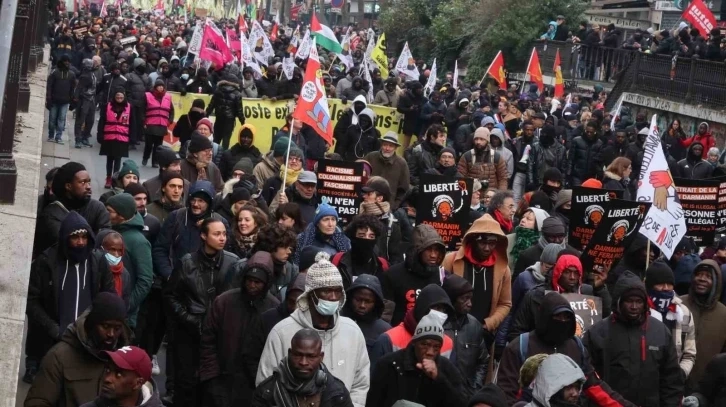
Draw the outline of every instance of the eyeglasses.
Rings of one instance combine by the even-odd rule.
[[[300,162],[302,161],[301,158],[297,157],[292,157],[292,156],[288,158],[288,161],[291,162]]]

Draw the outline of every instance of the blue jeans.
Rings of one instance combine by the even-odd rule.
[[[49,114],[48,135],[48,139],[54,139],[58,141],[62,140],[62,135],[65,129],[66,118],[69,106],[69,104],[59,104],[53,103],[50,107]]]

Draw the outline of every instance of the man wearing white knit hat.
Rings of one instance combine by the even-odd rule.
[[[256,380],[256,386],[272,375],[280,360],[286,356],[293,336],[302,328],[316,329],[323,341],[322,349],[324,353],[323,362],[328,370],[345,384],[355,407],[364,407],[370,384],[370,365],[364,336],[356,323],[347,317],[340,316],[340,311],[345,301],[342,278],[337,268],[330,262],[326,253],[320,252],[316,257],[316,261],[308,270],[305,282],[305,291],[297,298],[297,308],[291,315],[274,326],[268,336],[259,364]]]

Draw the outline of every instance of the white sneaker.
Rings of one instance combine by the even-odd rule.
[[[161,373],[157,358],[156,354],[155,356],[154,354],[152,361],[152,375],[158,375]]]

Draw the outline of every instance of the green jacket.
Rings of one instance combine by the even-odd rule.
[[[126,222],[111,227],[121,234],[125,245],[125,254],[123,260],[124,264],[131,276],[131,283],[133,287],[129,301],[128,319],[128,323],[133,329],[136,325],[136,319],[139,308],[150,291],[153,281],[153,264],[151,250],[151,245],[142,232],[144,228],[144,222],[142,216],[137,212],[133,218]]]

